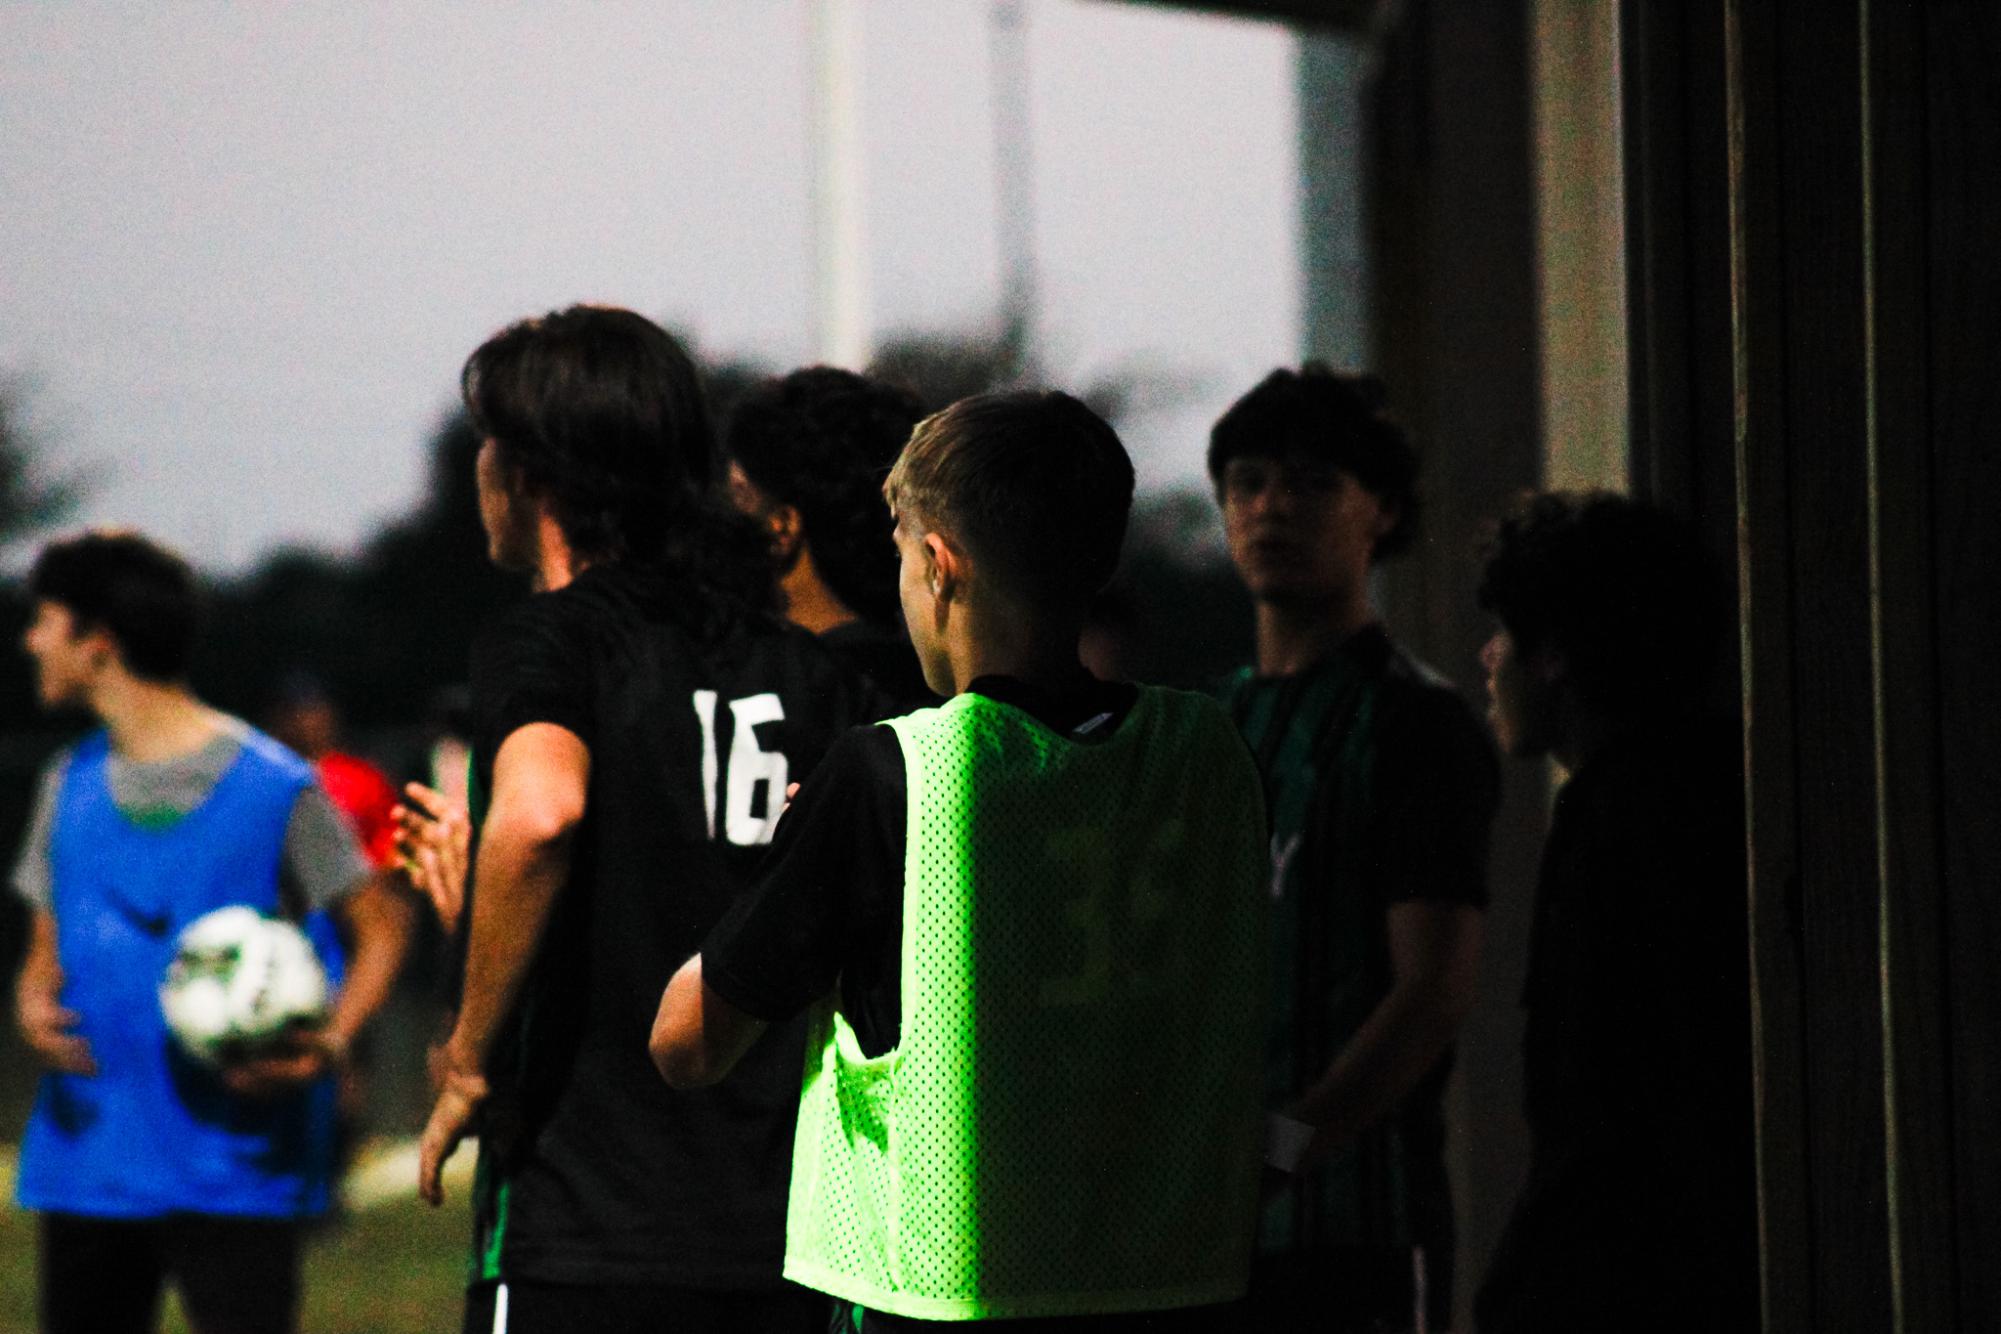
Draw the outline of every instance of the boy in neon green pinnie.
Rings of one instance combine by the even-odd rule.
[[[1131,504],[1133,469],[1116,433],[1074,398],[1052,392],[970,398],[919,424],[884,487],[896,520],[903,611],[929,686],[948,703],[843,736],[786,815],[752,887],[665,990],[651,1043],[656,1065],[677,1086],[718,1081],[767,1025],[811,1005],[814,1018],[792,1166],[786,1275],[835,1297],[843,1329],[904,1331],[946,1322],[1037,1318],[1037,1328],[1208,1329],[1245,1287],[1261,1148],[1258,1059],[1264,962],[1264,811],[1255,767],[1220,708],[1198,695],[1093,679],[1076,651],[1089,600],[1113,572]]]

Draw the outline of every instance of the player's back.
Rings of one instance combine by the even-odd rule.
[[[1147,687],[1124,720],[1061,734],[1018,707],[975,692],[891,722],[904,754],[911,812],[903,893],[901,1032],[894,1054],[866,1058],[837,1010],[823,1016],[834,1035],[808,1078],[787,1271],[802,1282],[878,1310],[921,1319],[994,1319],[1161,1309],[1223,1302],[1241,1293],[1250,1250],[1260,1108],[1256,1077],[1265,936],[1263,810],[1253,765],[1222,711],[1207,698]]]
[[[751,1288],[776,1282],[782,1248],[787,1165],[803,1049],[800,1024],[769,1033],[727,1087],[693,1093],[667,1090],[647,1058],[647,1036],[662,987],[735,897],[783,808],[786,784],[806,776],[841,729],[872,716],[871,694],[807,633],[637,568],[593,567],[565,589],[531,598],[487,637],[474,683],[484,726],[484,778],[500,738],[531,721],[555,722],[582,737],[591,752],[585,815],[570,844],[570,869],[521,1002],[512,1045],[494,1064],[505,1091],[483,1211],[486,1277]]]

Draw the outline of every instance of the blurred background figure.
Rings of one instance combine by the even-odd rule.
[[[1474,999],[1487,894],[1488,837],[1499,796],[1498,764],[1485,729],[1451,686],[1389,639],[1371,594],[1372,568],[1410,545],[1418,520],[1417,456],[1405,433],[1385,414],[1380,383],[1314,365],[1274,371],[1215,423],[1208,456],[1233,561],[1256,607],[1255,663],[1230,679],[1222,695],[1264,773],[1270,818],[1275,945],[1266,1091],[1277,1120],[1307,1140],[1268,1199],[1251,1293],[1251,1326],[1261,1330],[1402,1331],[1450,1324],[1455,1230],[1445,1164],[1444,1096],[1454,1038]]]
[[[1498,530],[1479,597],[1501,624],[1483,652],[1495,731],[1510,756],[1552,756],[1569,775],[1557,795],[1536,895],[1526,983],[1523,1062],[1532,1151],[1529,1174],[1475,1305],[1480,1334],[1756,1329],[1759,1323],[1741,734],[1738,718],[1705,709],[1726,619],[1725,587],[1682,522],[1624,497],[1550,494],[1534,498]]]
[[[901,712],[932,701],[902,627],[896,592],[897,558],[891,535],[893,524],[880,489],[891,465],[924,412],[915,394],[883,381],[827,366],[814,366],[762,383],[738,401],[723,435],[731,500],[767,530],[786,618],[810,631],[890,696]]]
[[[321,787],[355,836],[369,865],[378,872],[391,872],[400,861],[392,815],[396,802],[395,788],[382,770],[370,761],[340,749],[343,732],[340,712],[324,682],[309,671],[293,670],[283,677],[265,717],[265,730],[312,765]],[[364,1130],[370,1069],[374,1060],[370,1042],[358,1040],[336,1073],[336,1164],[344,1170]],[[347,963],[337,924],[328,913],[316,910],[305,915],[301,924],[327,968],[331,980],[339,982]]]
[[[308,671],[294,670],[282,679],[264,721],[267,731],[313,765],[323,788],[353,830],[371,864],[381,870],[395,865],[394,827],[390,812],[396,803],[396,790],[384,771],[369,760],[341,749],[343,737],[341,713],[322,679]]]
[[[17,1199],[40,1216],[40,1323],[45,1330],[138,1334],[153,1327],[164,1287],[175,1287],[198,1329],[291,1330],[297,1319],[303,1222],[326,1210],[336,1168],[328,1075],[337,1072],[391,988],[408,940],[408,905],[368,863],[307,765],[239,720],[205,706],[187,685],[199,604],[192,570],[176,555],[133,533],[93,532],[46,547],[28,579],[36,613],[25,638],[42,707],[87,709],[99,728],[51,761],[13,880],[32,911],[31,944],[16,987],[17,1023],[45,1070],[22,1147]],[[185,925],[230,903],[340,926],[348,952],[344,981],[327,1022],[273,1050],[208,1071],[177,1057],[155,993]]]

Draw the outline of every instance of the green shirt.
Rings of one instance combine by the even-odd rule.
[[[1270,1107],[1283,1107],[1321,1077],[1391,988],[1386,917],[1391,904],[1413,900],[1484,907],[1488,831],[1498,799],[1498,766],[1487,731],[1449,685],[1398,649],[1377,626],[1354,635],[1324,662],[1293,676],[1270,678],[1242,670],[1220,692],[1263,775],[1272,821],[1268,884],[1273,905],[1272,1018],[1266,1046],[1265,1086]],[[1421,1245],[1442,1262],[1451,1242],[1451,1204],[1444,1171],[1442,1104],[1448,1056],[1390,1116],[1303,1183],[1269,1202],[1260,1224],[1261,1251],[1314,1252],[1331,1248]]]

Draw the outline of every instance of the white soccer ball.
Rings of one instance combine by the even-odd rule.
[[[291,922],[264,916],[248,906],[236,905],[215,910],[190,923],[177,938],[175,955],[159,987],[160,1004],[170,1031],[186,1054],[205,1065],[221,1066],[254,1054],[295,1029],[321,1023],[329,1009],[329,988],[325,971],[309,939]]]

